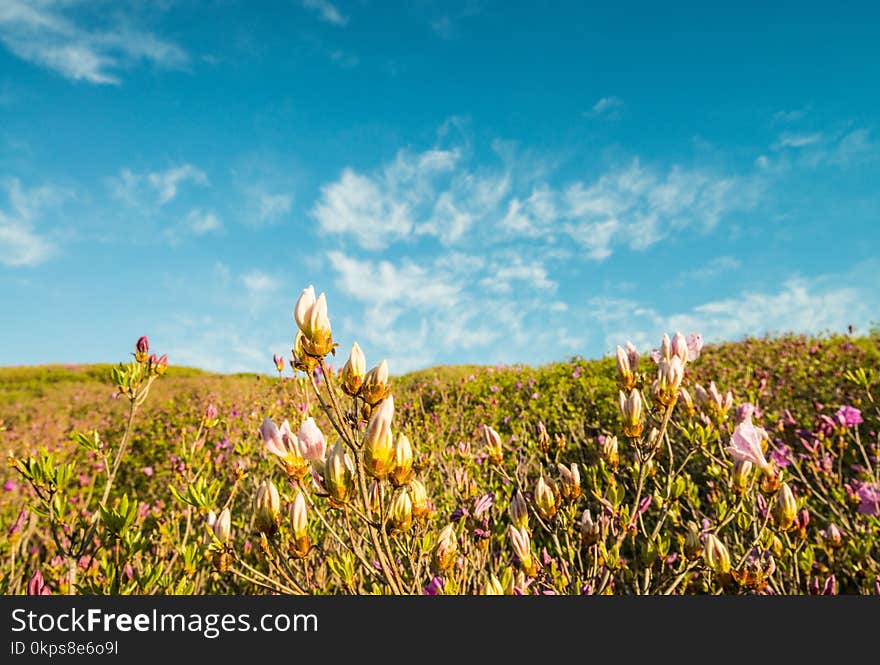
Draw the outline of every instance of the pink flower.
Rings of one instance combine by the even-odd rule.
[[[296,440],[286,419],[279,428],[267,416],[260,427],[260,432],[267,450],[269,452],[277,456],[282,459],[286,459]]]
[[[300,451],[305,459],[311,461],[323,461],[326,456],[326,444],[325,437],[316,424],[313,418],[309,416],[302,424],[298,433],[298,438]]]
[[[860,410],[851,406],[843,406],[836,412],[835,417],[840,424],[846,427],[853,427],[862,423],[863,421]]]
[[[699,357],[704,344],[703,339],[700,333],[694,332],[686,337],[686,343],[688,350],[688,358],[690,362],[696,361]]]
[[[150,466],[146,466],[142,468],[142,472],[148,477],[152,477],[154,474],[154,469]]]
[[[43,577],[40,571],[38,569],[29,581],[27,587],[27,595],[51,595],[51,592],[45,584]]]
[[[876,485],[864,483],[856,492],[856,496],[859,500],[858,512],[865,515],[880,516],[880,488]]]
[[[5,482],[3,486],[3,492],[14,492],[19,490],[19,486],[14,480],[10,479]]]
[[[756,426],[749,420],[744,420],[736,426],[730,441],[730,446],[725,449],[738,461],[748,461],[763,470],[767,470],[769,465],[763,453],[761,443],[768,436],[762,428]]]

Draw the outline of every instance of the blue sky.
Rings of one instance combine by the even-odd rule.
[[[592,3],[446,2],[165,0],[161,1],[0,0],[0,307],[0,365],[123,360],[141,333],[174,362],[221,371],[272,371],[272,352],[288,353],[294,335],[293,306],[303,286],[327,293],[332,324],[344,358],[352,341],[359,341],[371,364],[386,356],[394,373],[441,363],[547,362],[577,355],[598,358],[629,338],[646,349],[665,331],[700,331],[712,341],[771,331],[867,330],[880,313],[880,46],[876,38],[880,9],[824,3]]]

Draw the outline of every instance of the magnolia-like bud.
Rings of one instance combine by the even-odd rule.
[[[580,476],[577,463],[572,463],[569,468],[559,463],[557,467],[560,474],[560,490],[562,497],[568,501],[574,501],[578,499],[582,492],[580,484]]]
[[[409,496],[412,504],[412,512],[414,517],[419,518],[426,516],[429,512],[430,506],[427,495],[427,491],[423,483],[417,479],[412,479],[409,484],[408,489]]]
[[[683,405],[686,414],[690,419],[695,415],[695,409],[693,399],[687,389],[682,386],[679,389],[678,393],[679,403]]]
[[[276,353],[273,356],[273,361],[277,372],[280,374],[284,371],[284,358],[280,354]]]
[[[528,525],[528,511],[527,504],[520,490],[517,490],[510,503],[508,510],[509,517],[514,526],[518,528],[526,528]]]
[[[307,530],[308,525],[306,503],[302,493],[298,492],[291,505],[290,510],[290,520],[291,536],[289,548],[291,554],[295,559],[304,558],[308,553],[310,549],[310,541]]]
[[[393,442],[391,426],[394,410],[394,397],[390,395],[373,412],[364,434],[363,446],[364,454],[364,467],[368,474],[379,480],[385,479],[391,471],[395,452]]]
[[[731,478],[732,489],[737,495],[741,495],[746,488],[753,466],[749,460],[739,459],[734,462]]]
[[[390,391],[390,387],[387,361],[383,359],[378,365],[372,368],[365,374],[361,388],[361,395],[366,402],[372,406],[376,405],[388,396]]]
[[[664,333],[661,343],[660,352],[660,359],[670,359],[672,355],[670,339],[666,333]]]
[[[255,500],[255,525],[258,530],[270,537],[275,534],[280,523],[280,497],[277,489],[272,481],[267,479],[262,482],[258,488]]]
[[[508,531],[508,536],[512,550],[516,556],[522,569],[528,574],[532,574],[536,567],[532,556],[531,549],[530,536],[525,528],[518,528],[509,524]]]
[[[625,348],[628,358],[630,371],[634,373],[637,372],[640,359],[640,355],[638,351],[631,341],[627,340]]]
[[[661,359],[658,365],[658,375],[653,387],[653,393],[656,399],[663,405],[668,406],[674,403],[677,398],[679,389],[684,375],[684,366],[679,356],[674,355],[669,359]]]
[[[499,465],[503,457],[503,448],[501,438],[497,431],[487,425],[481,426],[481,435],[486,452],[490,461]]]
[[[700,532],[696,524],[690,522],[683,546],[683,554],[688,560],[693,561],[702,556],[703,552],[703,545]]]
[[[138,363],[146,363],[149,357],[149,344],[147,336],[141,336],[136,343],[136,347],[135,358]]]
[[[166,373],[168,366],[168,359],[167,354],[163,354],[162,356],[157,358],[155,354],[149,355],[148,361],[151,373],[160,376],[164,375]]]
[[[482,595],[505,595],[504,587],[496,575],[492,574],[489,579],[483,587],[482,591]]]
[[[307,512],[306,503],[302,492],[297,492],[296,496],[291,504],[290,511],[290,526],[292,534],[297,538],[301,538],[307,534]]]
[[[601,454],[602,458],[607,465],[613,468],[617,468],[619,461],[619,444],[616,436],[606,436],[601,445]]]
[[[215,536],[220,543],[225,544],[228,542],[231,530],[231,514],[228,508],[225,508],[216,519],[213,524],[212,529]]]
[[[300,452],[303,458],[311,462],[318,462],[323,463],[326,456],[326,441],[323,434],[312,417],[308,417],[301,425],[297,437]]]
[[[783,482],[774,500],[771,510],[771,516],[777,528],[784,531],[789,529],[795,524],[795,520],[797,516],[797,503],[790,487],[787,483]]]
[[[538,431],[537,441],[539,449],[543,454],[548,454],[550,450],[550,445],[551,439],[543,422],[539,422],[537,427]]]
[[[638,390],[633,389],[628,396],[622,391],[619,391],[619,406],[623,423],[623,430],[626,436],[633,438],[638,438],[641,434],[643,430],[643,426],[641,422],[642,404],[642,399]]]
[[[617,345],[616,354],[616,362],[618,381],[619,386],[624,390],[629,391],[635,387],[636,383],[635,375],[630,365],[629,356],[625,350],[621,347]]]
[[[556,499],[553,489],[545,480],[542,474],[536,485],[534,496],[535,504],[541,517],[548,520],[553,518],[557,512]]]
[[[683,365],[687,363],[689,358],[689,350],[685,336],[680,332],[676,332],[671,343],[671,352],[673,356],[678,357]]]
[[[302,293],[295,306],[294,317],[300,330],[303,334],[302,347],[309,356],[323,357],[333,349],[331,325],[327,313],[326,295],[322,293],[316,300],[314,292],[314,287],[310,285]]]
[[[413,454],[412,447],[408,438],[405,434],[398,434],[394,443],[392,471],[390,477],[393,484],[398,487],[403,485],[409,482],[413,475]]]
[[[432,554],[432,562],[434,570],[437,574],[443,573],[452,568],[455,563],[458,554],[457,537],[455,531],[455,525],[451,523],[442,528]]]
[[[378,520],[378,516],[381,514],[381,508],[385,495],[385,489],[383,484],[373,479],[368,489],[367,502],[370,511]]]
[[[405,532],[411,528],[413,521],[413,503],[408,490],[404,488],[400,488],[392,499],[388,512],[388,529],[390,533]]]
[[[587,546],[591,546],[598,542],[600,535],[600,528],[599,524],[593,521],[590,510],[586,509],[582,515],[580,525],[580,530],[583,542]]]
[[[339,509],[350,500],[354,487],[354,470],[352,462],[345,450],[343,441],[338,439],[326,459],[324,473],[324,482],[328,492],[331,505]]]
[[[353,346],[347,361],[343,367],[340,377],[343,391],[350,396],[354,396],[358,394],[364,382],[366,369],[366,360],[363,352],[356,341]]]
[[[315,296],[314,287],[311,285],[303,290],[295,305],[294,316],[296,322],[299,329],[304,331],[308,324],[309,312],[314,305],[316,300]]]
[[[842,544],[842,534],[839,528],[833,523],[831,523],[826,530],[824,535],[826,543],[831,547],[840,547]]]
[[[307,353],[304,345],[306,340],[304,333],[300,330],[298,330],[291,350],[292,360],[291,362],[294,369],[306,372],[311,374],[318,364],[318,360]]]
[[[725,545],[713,534],[709,533],[706,538],[704,557],[706,565],[717,574],[726,574],[730,572],[731,565],[729,552]]]

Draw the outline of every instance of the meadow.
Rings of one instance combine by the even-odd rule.
[[[592,360],[577,357],[543,366],[448,366],[398,376],[380,359],[366,359],[353,340],[333,340],[325,299],[306,289],[296,305],[296,337],[289,357],[266,358],[274,374],[219,375],[176,366],[141,337],[118,365],[0,367],[0,433],[9,460],[0,479],[0,591],[10,594],[880,594],[880,333],[770,336],[704,346],[698,335],[668,333],[651,353],[639,353],[623,339],[615,356]]]

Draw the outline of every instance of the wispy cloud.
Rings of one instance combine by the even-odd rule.
[[[624,106],[623,100],[615,96],[607,96],[599,99],[592,107],[590,114],[594,116],[605,115],[613,115],[618,113]]]
[[[338,26],[343,26],[347,24],[349,19],[344,15],[331,3],[327,0],[303,0],[302,5],[304,8],[314,13],[321,21]]]
[[[57,251],[55,244],[36,228],[41,214],[46,209],[56,206],[69,196],[68,191],[52,186],[47,186],[25,189],[18,178],[12,178],[3,183],[7,198],[7,205],[5,209],[0,208],[0,263],[10,267],[18,267],[35,266],[45,262]]]
[[[330,50],[329,56],[332,62],[343,68],[349,69],[357,66],[360,61],[357,55],[340,50]]]
[[[67,2],[4,0],[0,5],[0,42],[15,55],[24,60],[50,69],[69,79],[97,84],[121,84],[119,72],[139,62],[148,62],[162,68],[180,68],[188,63],[188,56],[182,48],[151,33],[132,27],[129,19],[91,28],[82,27],[70,16],[78,3]],[[114,17],[115,13],[107,12],[106,17]]]
[[[589,316],[604,329],[606,350],[610,350],[630,338],[641,348],[646,349],[656,345],[663,332],[680,331],[684,332],[699,331],[707,341],[737,340],[743,337],[794,331],[810,333],[844,329],[849,325],[865,328],[870,325],[880,303],[877,296],[880,280],[876,261],[858,264],[847,274],[825,275],[806,277],[795,275],[780,283],[777,289],[746,290],[736,296],[702,303],[682,312],[662,313],[653,307],[634,300],[599,297],[590,300]]]
[[[652,246],[679,230],[711,231],[729,214],[754,208],[760,199],[761,183],[756,175],[725,175],[707,169],[673,166],[664,170],[633,159],[628,165],[612,167],[594,179],[580,179],[553,186],[514,159],[495,168],[472,165],[467,148],[457,147],[422,152],[400,151],[392,162],[369,174],[346,168],[338,180],[324,186],[311,212],[325,233],[350,235],[365,249],[381,250],[396,242],[411,242],[420,236],[433,236],[449,247],[478,241],[490,244],[525,238],[550,246],[562,235],[581,247],[590,259],[600,261],[609,258],[618,246],[638,251]]]
[[[281,288],[281,281],[274,277],[260,271],[252,271],[243,275],[241,279],[248,293],[253,296],[259,296],[274,292]]]
[[[478,16],[483,12],[485,5],[484,0],[466,0],[457,5],[448,1],[441,4],[447,12],[430,20],[431,29],[439,36],[445,39],[454,39],[460,34],[460,26],[463,21]]]
[[[213,232],[218,231],[223,228],[222,222],[214,212],[198,209],[194,209],[187,215],[186,222],[186,226],[196,235],[202,235]]]
[[[122,170],[119,176],[108,178],[107,182],[112,196],[118,200],[130,206],[143,205],[145,195],[150,194],[150,203],[161,205],[167,204],[177,196],[179,188],[182,184],[190,182],[196,185],[204,186],[209,184],[207,175],[195,166],[187,163],[161,171],[146,173],[136,173],[127,168]]]
[[[784,132],[779,137],[777,141],[774,145],[775,149],[788,148],[802,148],[817,144],[823,140],[823,135],[821,132],[809,133],[800,133]]]

